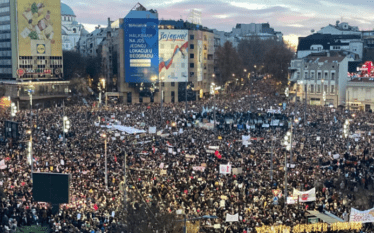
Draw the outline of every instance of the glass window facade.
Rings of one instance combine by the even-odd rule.
[[[11,36],[11,30],[10,7],[10,0],[0,0],[0,79],[3,78],[12,78],[12,61]]]

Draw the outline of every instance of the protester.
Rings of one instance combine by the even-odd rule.
[[[374,163],[371,144],[374,121],[370,113],[358,112],[352,117],[352,112],[337,108],[307,106],[306,121],[304,121],[304,103],[289,104],[286,99],[276,95],[265,79],[254,83],[255,96],[247,90],[238,90],[234,93],[189,103],[186,113],[185,103],[164,104],[162,112],[159,104],[126,105],[122,104],[111,105],[99,108],[78,103],[33,111],[33,121],[30,125],[30,110],[21,110],[15,119],[21,124],[21,138],[18,143],[5,140],[0,148],[0,160],[4,159],[6,166],[2,171],[2,184],[5,194],[0,206],[0,219],[1,227],[10,231],[14,226],[49,225],[53,232],[117,232],[118,227],[128,220],[119,216],[123,210],[124,164],[125,156],[127,163],[127,201],[135,208],[139,205],[156,205],[162,212],[175,213],[180,210],[189,217],[214,216],[219,218],[202,220],[201,227],[208,232],[255,232],[255,228],[264,225],[293,225],[307,222],[307,211],[321,208],[343,219],[348,219],[351,207],[362,210],[368,209],[373,206],[373,183]],[[34,202],[32,196],[31,168],[27,159],[27,142],[29,138],[25,131],[33,124],[33,172],[47,172],[71,174],[71,202],[61,206],[57,214],[53,216],[51,208],[48,204]],[[289,164],[295,164],[294,168],[288,168],[287,183],[288,196],[292,195],[294,189],[305,191],[316,188],[316,201],[287,205],[284,195],[285,185],[285,155]],[[292,158],[281,142],[294,119],[298,120],[293,126],[293,139]],[[146,131],[145,134],[123,134],[114,129],[116,124],[127,126]],[[234,168],[242,168],[242,173],[220,174],[220,164],[229,164]],[[71,127],[66,135],[66,144],[63,143],[62,118],[64,113],[70,119]],[[342,130],[345,119],[350,119],[350,132],[356,135],[352,138],[344,138]],[[108,141],[107,149],[108,161],[108,190],[105,184],[105,159],[104,140]],[[241,216],[234,222],[226,222],[226,214]],[[261,127],[275,119],[283,125]],[[278,203],[274,202],[274,190],[281,190]],[[249,145],[241,141],[243,135],[250,135]],[[149,134],[148,127],[156,127],[156,134]],[[206,129],[214,127],[214,114],[218,125],[214,130]],[[273,175],[271,180],[271,158],[273,158]],[[0,123],[2,129],[8,114]],[[212,107],[215,102],[217,107],[215,115]],[[214,224],[220,224],[219,230],[214,228]],[[106,139],[102,137],[103,132],[107,135]],[[203,124],[199,128],[197,120]],[[364,227],[372,229],[370,224]]]

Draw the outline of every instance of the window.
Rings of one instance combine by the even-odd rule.
[[[315,85],[311,84],[311,93],[314,93],[314,86]]]
[[[190,56],[190,58],[194,58],[194,54],[191,53]]]
[[[304,79],[308,79],[308,72],[305,72],[304,75]]]
[[[190,40],[194,40],[194,35],[190,35]]]
[[[324,85],[324,90],[327,94],[328,90],[328,86],[326,85]]]
[[[174,44],[170,44],[170,49],[174,49],[175,45],[174,47]]]
[[[335,80],[335,73],[331,73],[331,80]]]
[[[204,35],[204,41],[207,41],[207,37],[208,36]]]
[[[318,84],[317,87],[317,93],[321,93],[321,85]]]
[[[328,78],[328,72],[325,72],[325,74],[324,79],[327,80]]]
[[[331,85],[331,93],[334,93],[335,89],[334,85]]]
[[[194,49],[194,44],[190,44],[190,49]]]
[[[174,87],[175,86],[175,82],[171,82],[171,86]]]
[[[161,44],[160,47],[160,49],[164,49],[164,44]]]
[[[181,63],[181,68],[185,68],[185,63]]]
[[[312,79],[316,78],[314,76],[314,72],[311,72],[310,77]]]
[[[317,77],[318,80],[321,80],[321,72],[318,72]]]
[[[190,63],[190,68],[194,68],[194,63]]]
[[[162,82],[161,86],[164,87],[165,86],[165,82]]]

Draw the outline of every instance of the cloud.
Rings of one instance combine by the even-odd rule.
[[[148,9],[156,9],[159,14],[159,18],[179,20],[180,19],[187,20],[191,8],[201,9],[202,15],[202,24],[210,28],[230,32],[233,27],[238,23],[269,23],[276,31],[280,31],[285,35],[292,35],[305,36],[310,34],[310,30],[314,29],[317,31],[322,27],[333,24],[343,16],[343,21],[360,28],[370,28],[373,7],[369,4],[367,0],[318,0],[310,1],[288,0],[244,0],[144,0],[140,3]],[[127,0],[129,1],[117,0],[95,1],[89,0],[64,0],[64,2],[72,8],[77,16],[77,20],[91,29],[98,24],[106,27],[108,16],[113,20],[125,17],[130,10],[137,4],[138,0]]]

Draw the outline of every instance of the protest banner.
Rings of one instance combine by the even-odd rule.
[[[363,211],[360,211],[354,208],[351,208],[351,212],[349,221],[352,222],[372,223],[374,222],[374,208]]]
[[[201,166],[194,166],[192,169],[195,171],[200,171],[204,172],[205,171],[205,167]]]
[[[226,222],[235,222],[239,221],[239,215],[238,213],[234,215],[231,215],[227,213],[226,216]]]
[[[241,174],[242,172],[242,168],[234,168],[233,167],[232,172],[234,175]]]
[[[298,196],[299,198],[299,202],[307,202],[316,201],[316,199],[315,188],[313,188],[307,191],[300,191],[296,189],[293,190],[293,196]]]
[[[231,174],[231,165],[227,164],[221,164],[220,167],[220,174]]]

